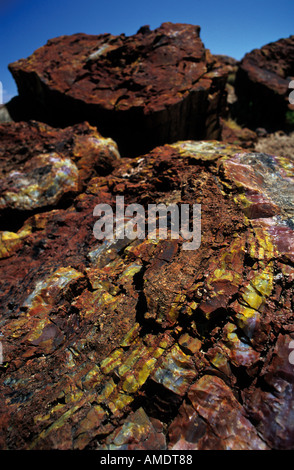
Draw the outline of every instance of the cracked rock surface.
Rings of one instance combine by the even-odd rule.
[[[81,33],[52,39],[26,59],[22,59],[8,66],[18,86],[19,97],[26,102],[29,118],[44,121],[56,126],[66,126],[86,120],[97,126],[102,135],[111,137],[116,141],[123,156],[137,156],[146,152],[159,145],[186,139],[219,139],[221,128],[219,118],[226,108],[226,94],[225,85],[228,72],[227,67],[205,48],[200,38],[200,27],[186,24],[163,23],[159,28],[151,31],[148,26],[142,27],[134,36],[104,34],[95,36]]]
[[[290,344],[294,339],[293,310],[294,245],[293,240],[293,158],[263,154],[215,141],[180,141],[155,148],[141,157],[120,159],[114,141],[103,139],[88,123],[58,130],[34,122],[4,124],[0,128],[5,137],[5,151],[1,154],[3,189],[0,197],[3,202],[0,237],[1,307],[0,329],[4,360],[0,370],[0,445],[2,449],[190,449],[259,449],[294,449],[293,395],[294,367],[289,360]],[[93,234],[93,209],[99,202],[115,206],[117,196],[124,196],[126,205],[136,202],[147,210],[148,204],[201,204],[201,246],[194,250],[183,250],[184,238],[97,240]],[[46,170],[49,176],[41,180],[65,199],[54,198],[44,207],[42,188],[33,193],[24,207],[21,191],[17,205],[6,196],[14,191],[18,180],[10,181],[12,172],[16,172],[38,187],[38,177],[32,178],[30,162],[37,160],[36,175],[40,173],[44,156],[53,153],[76,169],[73,178],[74,192],[66,179],[59,178],[57,186],[53,184],[57,169],[53,164]]]

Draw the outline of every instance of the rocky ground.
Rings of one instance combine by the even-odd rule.
[[[259,137],[254,147],[256,151],[261,152],[267,153],[275,155],[278,154],[286,157],[294,154],[294,132],[288,134],[282,131],[277,131],[277,132],[266,135],[263,137]]]
[[[145,26],[134,37],[77,35],[53,39],[27,59],[23,59],[10,66],[19,88],[19,96],[2,109],[0,132],[0,309],[2,358],[0,366],[0,449],[69,450],[288,450],[294,448],[294,366],[291,357],[294,338],[293,307],[294,252],[293,187],[293,134],[289,127],[265,129],[262,125],[250,127],[240,121],[240,100],[234,86],[241,64],[224,56],[214,56],[202,45],[199,26],[165,24],[153,32]],[[145,237],[98,240],[93,230],[98,219],[93,208],[104,203],[115,209],[118,197],[123,198],[126,206],[139,203],[147,215],[149,204],[175,205],[176,210],[201,204],[201,243],[190,250],[187,231],[171,237],[172,220],[168,219],[168,237],[149,237],[147,220]],[[293,69],[292,38],[286,40],[280,66],[272,67],[282,43],[267,46],[270,73],[257,74],[257,67],[267,71],[265,63],[254,65],[254,82],[260,75],[266,90],[265,77],[284,86]],[[291,107],[283,108],[287,93],[283,87],[282,110],[289,121]],[[130,227],[130,215],[124,213],[123,228]],[[191,218],[190,231],[197,225]]]

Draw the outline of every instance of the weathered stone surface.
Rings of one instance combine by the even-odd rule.
[[[294,107],[289,102],[289,82],[294,79],[294,36],[291,36],[266,45],[259,49],[255,49],[245,55],[240,64],[237,72],[235,84],[235,90],[238,100],[235,112],[240,122],[251,128],[264,127],[269,131],[273,131],[287,128],[293,130],[293,123]]]
[[[192,25],[165,23],[153,31],[147,26],[140,29],[136,35],[127,37],[123,34],[116,36],[109,34],[95,35],[77,34],[53,39],[32,54],[29,58],[20,60],[9,67],[17,84],[20,97],[31,104],[28,108],[32,110],[31,118],[60,126],[68,125],[85,120],[97,126],[102,135],[112,137],[118,144],[121,154],[125,156],[138,155],[150,150],[156,146],[184,139],[214,139],[220,136],[219,118],[226,105],[226,97],[225,86],[228,68],[206,50],[199,36],[200,27]]]
[[[9,173],[1,180],[0,185],[1,196],[0,197],[0,210],[7,209],[31,210],[45,206],[56,205],[65,193],[78,191],[78,170],[75,164],[69,158],[65,158],[54,152],[47,154],[41,154],[31,158],[28,162],[25,163],[22,170],[14,170]]]
[[[24,219],[28,213],[68,204],[73,194],[77,194],[83,190],[89,180],[97,174],[104,175],[111,172],[117,161],[120,157],[116,143],[111,138],[103,138],[95,128],[86,123],[79,124],[63,129],[54,129],[47,125],[32,121],[33,122],[7,123],[0,126],[0,225],[5,228],[21,226]]]
[[[294,340],[293,309],[293,159],[257,153],[216,141],[183,141],[155,148],[143,157],[115,160],[109,171],[92,173],[92,157],[86,165],[83,189],[71,194],[66,206],[43,207],[27,213],[18,227],[6,226],[4,218],[0,240],[1,296],[0,330],[3,349],[3,363],[0,368],[0,448],[8,449],[293,449],[293,365],[289,363],[290,340]],[[146,207],[152,203],[201,204],[201,246],[194,250],[183,250],[184,239],[96,240],[92,230],[97,219],[92,211],[99,202],[115,206],[117,196],[124,196],[126,205],[136,202]],[[25,153],[22,134],[14,150],[8,135],[25,124],[7,124],[5,160],[6,176],[25,165],[25,160],[57,150],[76,165],[80,174],[84,167],[80,162],[90,154],[88,140],[94,131],[86,125],[54,131],[35,123],[27,126],[27,132],[35,132],[35,153]],[[102,145],[93,158],[96,162],[106,149]],[[44,141],[49,141],[55,148],[44,148]]]
[[[189,388],[188,397],[193,406],[183,404],[179,413],[169,428],[170,438],[170,447],[174,450],[211,450],[215,449],[224,450],[265,450],[268,448],[258,434],[256,430],[249,420],[244,415],[244,411],[241,405],[234,395],[231,389],[227,386],[223,380],[218,377],[210,375],[205,375]]]
[[[131,413],[127,421],[106,439],[106,444],[97,448],[103,450],[166,450],[166,440],[163,431],[163,426],[161,422],[154,418],[149,419],[143,408],[139,408],[136,412]]]
[[[294,399],[293,392],[293,378],[294,372],[293,361],[289,361],[289,351],[292,351],[291,341],[293,341],[293,335],[285,334],[282,331],[278,336],[276,343],[271,349],[259,377],[261,387],[257,388],[250,387],[244,394],[244,400],[245,408],[250,419],[254,421],[257,430],[263,437],[268,446],[272,447],[274,446],[282,450],[289,449],[293,449],[293,403]]]
[[[34,121],[29,122],[7,123],[0,126],[0,137],[1,141],[0,156],[0,174],[1,178],[7,178],[7,174],[17,168],[19,170],[28,163],[30,159],[39,155],[52,152],[56,153],[61,157],[70,158],[77,167],[79,171],[79,187],[82,189],[89,179],[97,174],[104,175],[111,172],[116,160],[120,158],[116,143],[110,139],[102,137],[96,129],[87,123],[78,124],[64,129],[52,128],[48,125]]]

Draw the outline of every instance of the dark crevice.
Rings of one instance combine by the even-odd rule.
[[[255,375],[253,376],[248,375],[247,370],[245,366],[236,366],[231,362],[230,361],[230,366],[231,370],[237,381],[235,385],[239,392],[250,387],[250,386],[255,379]],[[242,400],[240,395],[238,400],[242,405]]]
[[[207,319],[199,308],[190,319],[194,319],[197,327],[197,331],[200,336],[204,339],[202,344],[202,348],[203,352],[207,352],[214,344],[218,336],[220,336],[223,328],[227,322],[231,320],[231,314],[230,309],[221,307],[211,312],[211,318]],[[219,332],[217,336],[215,335],[211,338],[211,333],[214,329],[218,328]]]
[[[178,413],[179,408],[184,398],[178,395],[177,395],[160,384],[149,378],[141,390],[142,394],[136,398],[132,405],[133,409],[143,408],[149,417],[158,419],[164,423],[168,424],[175,418]]]
[[[244,259],[244,266],[246,266],[252,268],[256,262],[256,260],[251,257],[248,252],[245,252]]]
[[[277,390],[271,385],[266,381],[264,377],[259,375],[257,378],[255,386],[256,389],[259,389],[266,393],[268,393],[274,395],[274,396],[278,396]]]
[[[144,315],[147,311],[147,300],[144,291],[144,276],[146,269],[146,265],[143,264],[141,270],[134,275],[133,280],[134,285],[136,290],[138,294],[138,299],[136,307],[136,320],[141,326],[144,322]]]
[[[23,226],[26,221],[31,217],[37,214],[40,214],[58,209],[59,210],[66,210],[72,205],[73,201],[73,193],[68,193],[55,205],[50,205],[30,210],[6,209],[1,211],[0,220],[0,231],[5,231],[18,232]]]
[[[138,294],[138,299],[136,307],[136,320],[141,326],[141,330],[140,334],[142,338],[148,333],[152,333],[156,334],[162,331],[162,327],[152,318],[146,320],[145,315],[148,311],[148,306],[146,296],[144,290],[144,275],[148,266],[144,262],[141,269],[141,270],[134,275],[133,279],[133,283]]]

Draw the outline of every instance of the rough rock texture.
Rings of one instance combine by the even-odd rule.
[[[153,32],[145,25],[133,37],[77,34],[53,39],[27,59],[23,59],[10,66],[21,94],[0,110],[0,120],[11,121],[0,125],[0,449],[190,450],[245,450],[294,449],[294,338],[293,307],[294,253],[293,158],[287,148],[276,152],[284,135],[274,134],[271,141],[265,129],[249,130],[232,121],[232,112],[240,105],[250,126],[256,126],[245,107],[249,103],[259,127],[270,127],[287,114],[286,86],[293,75],[293,36],[246,55],[237,74],[239,101],[235,92],[235,77],[239,64],[231,58],[211,55],[199,39],[199,26],[165,23]],[[94,207],[101,202],[115,209],[118,195],[126,204],[141,203],[148,217],[148,204],[201,204],[201,245],[188,251],[184,232],[173,238],[148,237],[96,240]],[[130,215],[124,214],[123,228],[130,227]],[[270,111],[262,105],[270,97]],[[165,218],[170,230],[173,216]],[[264,134],[260,148],[255,140]]]
[[[5,148],[1,156],[4,179],[5,210],[16,215],[24,210],[12,203],[6,195],[14,190],[17,179],[10,184],[11,171],[32,182],[31,159],[37,160],[35,185],[43,162],[41,156],[57,152],[63,163],[69,159],[87,184],[69,191],[66,206],[54,199],[51,207],[44,207],[42,191],[18,225],[3,227],[0,234],[1,308],[0,330],[3,349],[3,363],[0,369],[0,447],[7,449],[294,449],[294,366],[289,362],[290,342],[294,340],[293,309],[294,248],[293,243],[293,159],[257,153],[215,141],[187,141],[159,147],[138,158],[117,160],[112,141],[102,144],[94,130],[86,124],[62,130],[54,130],[36,123],[2,125],[0,129]],[[201,246],[195,250],[183,250],[183,238],[99,241],[93,235],[95,204],[106,203],[115,207],[116,196],[124,196],[126,205],[136,202],[146,207],[151,203],[201,204]],[[50,163],[45,182],[53,182],[57,169]],[[93,162],[100,162],[101,155],[104,172],[93,174]],[[89,173],[83,173],[82,161],[88,158]],[[60,194],[68,191],[68,184],[62,180]]]
[[[264,46],[260,49],[255,49],[245,55],[241,62],[236,75],[235,90],[238,100],[235,113],[241,123],[246,125],[254,129],[257,127],[264,127],[269,131],[281,130],[287,128],[294,129],[294,106],[289,104],[289,95],[290,91],[289,86],[290,81],[294,79],[294,35],[288,38],[282,39]]]
[[[83,190],[90,179],[97,174],[105,175],[111,172],[120,157],[116,143],[111,138],[103,138],[95,128],[86,123],[63,129],[54,129],[47,125],[32,121],[33,122],[8,123],[0,126],[0,142],[0,228],[11,228],[20,227],[23,221],[30,213],[58,206],[62,207],[71,202],[71,196]]]
[[[258,138],[254,146],[257,152],[267,153],[273,155],[278,154],[282,156],[294,155],[294,132],[288,134],[282,131],[277,131],[277,132],[263,135]]]
[[[123,34],[115,36],[109,34],[95,35],[78,34],[52,39],[26,59],[22,59],[9,66],[18,87],[20,97],[26,104],[27,116],[59,126],[69,125],[86,120],[95,125],[104,136],[111,137],[116,141],[123,156],[139,155],[150,150],[156,146],[186,139],[217,139],[220,135],[219,117],[226,107],[226,95],[225,86],[227,74],[227,66],[215,58],[204,46],[199,36],[200,27],[192,25],[165,23],[153,31],[147,26],[141,28],[136,35],[127,37]],[[13,110],[8,109],[12,115],[17,113],[18,107],[16,103]]]

